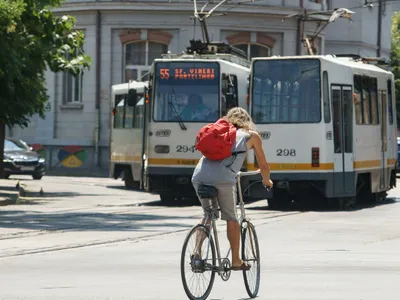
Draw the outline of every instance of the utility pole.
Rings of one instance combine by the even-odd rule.
[[[382,12],[383,0],[379,0],[378,9],[378,26],[377,43],[377,57],[379,57],[381,56],[381,52],[382,38],[381,39],[382,33]]]

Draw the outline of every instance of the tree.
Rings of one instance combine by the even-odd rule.
[[[391,60],[392,71],[395,77],[395,87],[396,107],[397,109],[396,114],[397,120],[397,124],[400,124],[400,12],[394,12],[392,19],[392,24],[391,33],[392,35],[390,61]]]
[[[50,9],[61,5],[61,0],[0,0],[0,142],[0,178],[4,178],[4,167],[3,163],[5,130],[5,126],[19,125],[23,128],[28,126],[30,117],[37,114],[44,119],[45,105],[48,99],[44,73],[48,69],[54,72],[65,71],[69,72],[76,76],[83,70],[90,68],[91,58],[83,52],[84,37],[83,32],[74,29],[75,19],[70,16],[55,16]]]

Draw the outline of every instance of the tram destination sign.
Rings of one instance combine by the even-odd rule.
[[[197,66],[192,64],[189,66],[185,66],[185,64],[180,64],[176,66],[165,64],[159,66],[158,71],[157,77],[161,80],[214,80],[218,78],[219,73],[219,69],[217,64],[206,64],[202,63],[201,65]]]

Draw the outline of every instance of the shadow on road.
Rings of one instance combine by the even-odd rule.
[[[133,188],[128,188],[123,185],[106,185],[108,186],[104,186],[107,188],[119,190],[128,191],[132,191],[138,193],[143,193],[147,194],[149,193],[142,190]]]
[[[177,207],[183,207],[196,206],[200,206],[200,203],[197,198],[184,198],[182,199],[177,200],[170,202],[154,201],[150,201],[145,203],[141,203],[140,206],[156,206]],[[119,185],[108,185],[107,188],[122,190],[133,191],[137,193],[142,193],[147,194],[149,193],[142,190],[131,188],[126,188],[125,186]]]
[[[400,203],[400,199],[393,197],[388,197],[380,202],[358,203],[353,207],[343,210],[349,212],[356,211],[364,209],[368,209],[385,205]],[[311,208],[306,206],[302,206],[301,204],[297,203],[292,203],[284,209],[278,211],[304,211],[327,212],[334,212],[340,210],[331,209],[326,207],[326,205],[320,203]],[[262,210],[273,211],[268,206],[267,200],[261,200],[259,205],[251,207],[246,207],[246,209],[251,210]],[[252,201],[255,202],[257,201]],[[250,203],[252,202],[247,202]]]
[[[90,213],[74,212],[52,213],[38,213],[30,211],[13,210],[7,211],[0,211],[0,228],[15,228],[37,230],[58,230],[101,231],[140,231],[146,230],[151,231],[151,228],[158,227],[179,227],[188,228],[192,226],[183,224],[178,220],[192,220],[197,219],[192,217],[166,216],[162,215],[133,213],[132,214],[122,213]]]
[[[196,199],[192,199],[188,198],[187,199],[183,199],[175,200],[170,202],[154,201],[150,201],[145,203],[141,203],[142,206],[157,206],[176,207],[187,207],[200,206],[200,202]]]
[[[250,300],[254,298],[252,298],[246,297],[248,298],[239,298],[236,300]],[[210,300],[222,300],[225,298],[210,298]]]
[[[152,201],[136,203],[124,204],[115,205],[111,204],[101,205],[97,205],[100,207],[141,207],[139,206],[148,207],[189,207],[200,206],[199,202],[192,201],[190,199],[186,200],[177,200],[172,202],[166,203],[165,203],[160,200],[152,200]]]

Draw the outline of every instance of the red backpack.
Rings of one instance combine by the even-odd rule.
[[[195,147],[207,158],[211,160],[222,160],[232,155],[231,149],[233,145],[236,141],[236,127],[224,119],[221,118],[214,123],[211,123],[201,128],[197,135]],[[239,151],[234,154],[241,152],[246,152],[244,151]]]

